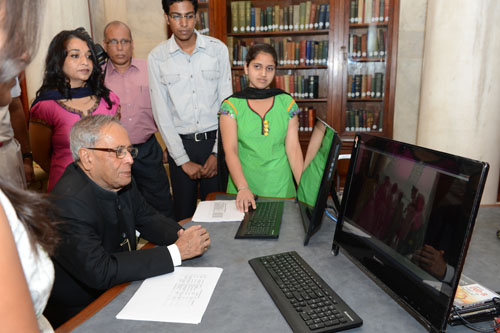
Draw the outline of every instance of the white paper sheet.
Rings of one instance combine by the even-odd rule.
[[[201,201],[198,205],[196,209],[195,213],[191,220],[194,222],[241,222],[244,217],[244,213],[239,211],[236,207],[235,200],[214,200],[212,201]]]
[[[145,280],[123,309],[117,314],[116,318],[121,319],[151,321],[170,322],[196,324],[200,323],[207,307],[218,280],[223,270],[222,268],[214,267],[177,267],[173,273],[163,275],[151,278]]]

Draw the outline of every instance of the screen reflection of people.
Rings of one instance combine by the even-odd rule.
[[[414,252],[411,261],[438,279],[445,282],[450,282],[444,280],[448,269],[454,269],[450,266],[448,266],[444,258],[445,250],[438,250],[430,245],[426,244],[419,249]]]

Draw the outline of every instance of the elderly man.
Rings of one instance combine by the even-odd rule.
[[[107,289],[113,286],[124,282],[142,279],[171,272],[184,260],[203,254],[210,246],[210,239],[206,230],[200,226],[193,226],[185,230],[174,221],[157,212],[147,203],[139,192],[131,174],[131,167],[138,150],[131,145],[127,132],[117,119],[103,114],[84,118],[75,124],[70,133],[70,147],[75,161],[66,168],[65,172],[51,193],[58,212],[60,222],[61,242],[53,258],[56,272],[55,284],[45,314],[55,327],[62,323],[77,313]],[[160,246],[151,249],[136,251],[135,229],[139,231],[144,238]]]
[[[174,217],[172,198],[170,192],[170,183],[163,164],[163,153],[161,147],[157,141],[155,135],[157,128],[152,112],[148,83],[147,61],[133,57],[134,43],[130,29],[124,22],[114,21],[107,24],[104,30],[104,44],[109,60],[105,66],[105,85],[119,96],[121,104],[121,122],[127,131],[132,144],[139,150],[132,167],[132,174],[137,184],[139,190],[147,202],[158,211],[168,217]]]

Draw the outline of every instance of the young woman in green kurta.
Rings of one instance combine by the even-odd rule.
[[[249,206],[256,208],[254,194],[269,197],[296,197],[296,192],[293,177],[298,185],[303,167],[303,158],[298,135],[299,124],[298,119],[299,108],[291,96],[280,89],[271,89],[270,86],[274,78],[277,64],[277,55],[273,47],[267,44],[256,44],[250,48],[246,57],[244,69],[249,81],[249,87],[242,91],[234,94],[222,103],[220,113],[220,130],[226,161],[230,175],[228,181],[227,192],[237,194],[236,203],[239,210],[248,211]]]

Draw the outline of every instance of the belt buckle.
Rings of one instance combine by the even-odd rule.
[[[194,138],[196,143],[197,142],[204,140],[207,140],[207,133],[205,132],[203,133],[195,133]],[[203,139],[198,139],[198,134],[202,134],[206,137]]]

